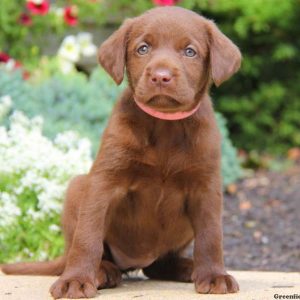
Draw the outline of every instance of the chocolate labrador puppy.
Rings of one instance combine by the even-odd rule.
[[[53,298],[82,298],[95,296],[99,288],[114,287],[120,283],[122,271],[141,269],[149,278],[187,282],[194,281],[197,293],[236,293],[239,288],[234,278],[225,272],[222,249],[222,181],[220,173],[220,137],[208,91],[212,81],[218,86],[240,68],[241,54],[237,48],[212,22],[190,11],[176,7],[164,7],[151,10],[138,17],[128,20],[107,40],[102,45],[99,51],[99,62],[119,85],[122,81],[126,69],[129,85],[116,105],[104,134],[99,152],[89,174],[79,176],[72,180],[67,191],[63,217],[63,225],[66,243],[65,255],[51,262],[24,263],[2,266],[2,270],[8,274],[61,275],[51,288]],[[182,257],[182,251],[194,240],[194,260]]]

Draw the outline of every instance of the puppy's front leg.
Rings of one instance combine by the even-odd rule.
[[[102,283],[97,282],[97,273],[99,272],[103,249],[105,218],[109,205],[116,195],[116,189],[109,185],[109,181],[100,175],[89,175],[85,184],[89,185],[85,188],[86,192],[82,200],[81,198],[77,223],[72,242],[68,253],[66,266],[64,271],[60,278],[52,285],[50,292],[55,299],[62,298],[90,298],[95,296],[97,292],[97,286]]]
[[[218,294],[233,293],[239,291],[239,286],[233,277],[226,273],[223,260],[222,231],[222,195],[221,180],[217,174],[205,182],[201,182],[194,191],[190,197],[189,202],[189,213],[194,231],[195,236],[194,253],[194,270],[192,276],[194,282],[197,293],[207,293]]]

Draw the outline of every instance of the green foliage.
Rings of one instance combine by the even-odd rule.
[[[37,87],[36,97],[41,100],[36,103],[30,102],[33,106],[28,109],[28,113],[35,114],[41,112],[47,121],[45,125],[45,133],[52,138],[56,133],[68,128],[72,128],[92,140],[94,147],[98,147],[99,142],[99,138],[105,126],[107,117],[110,113],[115,100],[120,92],[120,88],[115,88],[111,79],[105,74],[103,70],[98,69],[91,76],[89,80],[83,75],[76,73],[68,76],[58,75],[50,78]]]
[[[221,143],[222,151],[222,166],[221,164],[222,171],[223,181],[224,187],[236,181],[242,176],[242,173],[239,161],[237,157],[237,151],[233,146],[230,140],[227,128],[225,119],[220,113],[216,113],[216,119],[221,133],[222,139],[222,145]]]
[[[70,28],[64,21],[63,12],[58,12],[58,8],[63,9],[68,6],[73,5],[78,7],[78,29],[88,28],[91,24],[98,25],[105,23],[107,14],[107,6],[101,5],[96,1],[74,0],[70,4],[70,1],[56,1],[52,3],[49,12],[45,15],[33,15],[26,8],[26,0],[10,1],[12,0],[1,0],[0,21],[0,51],[6,52],[12,57],[23,62],[27,67],[31,68],[36,67],[39,60],[39,56],[45,52],[51,44],[52,41],[51,36],[62,37]],[[32,20],[32,24],[28,26],[20,23],[20,15],[25,12]]]
[[[94,152],[96,151],[99,145],[99,139],[104,129],[107,118],[111,111],[115,100],[120,92],[120,87],[116,87],[112,80],[100,68],[93,72],[89,79],[84,75],[77,72],[67,75],[57,74],[34,85],[28,83],[23,81],[20,73],[14,72],[10,74],[0,70],[0,95],[10,95],[14,100],[14,109],[21,110],[31,117],[41,115],[45,120],[44,131],[46,135],[52,138],[59,132],[71,129],[75,130],[92,141]]]
[[[54,231],[50,229],[52,224],[59,224],[60,220],[60,216],[57,214],[53,216],[33,221],[32,216],[28,216],[22,209],[22,212],[18,219],[18,225],[6,227],[4,225],[1,229],[1,233],[2,237],[0,241],[0,262],[13,262],[21,260],[42,260],[54,258],[62,254],[64,243],[61,230],[57,226],[57,230]],[[18,204],[21,208],[23,203],[19,202]]]
[[[87,172],[91,165],[91,146],[89,141],[78,137],[76,133],[70,131],[58,134],[54,140],[50,140],[42,134],[42,118],[38,117],[29,120],[21,111],[15,111],[10,117],[6,126],[2,122],[11,105],[11,100],[10,96],[0,97],[0,217],[0,262],[13,260],[28,259],[42,259],[51,258],[61,254],[63,247],[63,241],[59,224],[63,197],[70,178],[78,174]]]
[[[0,51],[8,52],[10,56],[20,60],[26,59],[26,64],[30,64],[31,62],[36,60],[41,53],[42,38],[44,37],[45,29],[49,23],[49,19],[42,16],[33,16],[33,20],[36,25],[34,26],[25,26],[19,23],[19,19],[26,5],[26,0],[15,1],[7,0],[1,0],[0,21],[0,29],[1,33],[0,38]],[[50,30],[58,33],[58,26],[50,26]]]
[[[3,96],[8,95],[12,98],[18,100],[18,103],[22,103],[24,105],[28,105],[28,99],[30,99],[33,97],[33,93],[31,88],[29,84],[27,84],[27,82],[23,80],[21,71],[7,72],[3,67],[2,69],[0,65],[0,97]]]
[[[256,0],[251,1],[243,0],[236,1],[222,0],[213,1],[205,0],[187,0],[180,3],[184,6],[196,10],[205,16],[215,20],[225,34],[231,38],[240,48],[243,54],[243,62],[241,71],[221,87],[213,90],[213,97],[216,101],[216,108],[226,117],[231,137],[238,147],[249,151],[253,149],[260,151],[281,154],[291,147],[300,146],[300,135],[299,131],[300,123],[300,25],[299,21],[300,11],[299,0],[272,0],[268,1]]]

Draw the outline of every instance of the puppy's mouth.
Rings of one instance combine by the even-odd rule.
[[[151,116],[159,119],[168,120],[178,120],[186,118],[190,116],[198,109],[200,104],[195,102],[195,95],[193,89],[189,88],[177,87],[160,89],[159,91],[153,87],[152,89],[141,84],[136,86],[134,90],[134,100],[139,108],[146,113]]]
[[[169,96],[165,95],[157,95],[152,97],[145,103],[143,103],[153,109],[163,112],[176,112],[180,110],[181,110],[183,105],[180,102],[173,98]]]

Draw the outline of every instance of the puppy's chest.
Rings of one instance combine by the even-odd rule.
[[[169,199],[172,199],[172,206],[175,211],[182,211],[185,199],[189,191],[193,185],[191,178],[195,177],[195,172],[198,172],[195,166],[199,164],[193,160],[194,153],[189,141],[184,136],[170,136],[166,138],[154,137],[150,137],[135,154],[130,155],[131,159],[124,173],[126,177],[128,193],[127,192],[128,199],[140,199],[137,202],[141,204],[141,199],[148,211],[153,210],[155,216],[158,208],[164,211],[163,207],[170,207]],[[177,203],[178,207],[174,204]],[[133,204],[135,201],[131,201]]]
[[[134,157],[136,162],[149,167],[165,176],[183,171],[194,163],[194,146],[190,138],[186,134],[184,130],[178,130],[174,132],[166,129],[163,134],[159,131],[152,131],[145,135],[141,141],[139,155]]]

